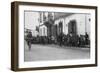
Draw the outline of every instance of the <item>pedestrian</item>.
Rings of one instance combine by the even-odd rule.
[[[59,45],[62,46],[62,37],[63,39],[62,33],[60,33],[59,38]]]
[[[87,33],[85,33],[85,44],[88,45],[88,43],[89,37]]]
[[[30,51],[31,49],[31,45],[32,37],[32,33],[30,31],[27,35],[27,44],[29,48]]]

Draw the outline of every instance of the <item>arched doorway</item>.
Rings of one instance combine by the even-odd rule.
[[[76,23],[77,25],[76,20],[71,20],[68,24],[68,34],[72,33],[73,34],[77,34],[77,28]]]

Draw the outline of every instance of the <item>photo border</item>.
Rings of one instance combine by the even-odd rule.
[[[12,2],[11,5],[11,70],[16,71],[21,71],[36,70],[41,70],[54,69],[69,68],[86,67],[98,66],[97,65],[97,6],[91,6],[77,5],[62,4],[56,4],[46,3],[42,3],[28,2],[24,2],[14,1],[16,2]],[[94,9],[95,11],[95,64],[91,64],[77,65],[68,65],[58,66],[42,67],[28,68],[19,68],[19,61],[18,63],[19,59],[19,51],[18,53],[19,49],[18,50],[19,42],[18,44],[19,40],[19,36],[18,38],[19,34],[19,27],[18,22],[19,24],[19,17],[18,19],[19,15],[19,12],[18,14],[19,10],[19,5],[28,5],[35,6],[33,5],[38,6],[47,6],[54,7],[58,7],[67,8],[65,7],[71,8],[75,8],[90,9]]]

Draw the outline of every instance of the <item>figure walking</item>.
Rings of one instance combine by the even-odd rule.
[[[27,35],[27,44],[29,48],[30,51],[31,49],[31,45],[32,37],[32,33],[30,31]]]

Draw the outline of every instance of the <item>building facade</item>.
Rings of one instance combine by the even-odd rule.
[[[89,36],[90,38],[90,25],[91,23],[90,14],[71,14],[71,15],[63,17],[61,17],[55,20],[54,26],[55,25],[57,25],[57,30],[56,28],[58,36],[60,32],[61,32],[66,35],[69,33],[73,33],[79,35],[80,36],[81,35],[85,35],[86,32]]]
[[[44,25],[40,25],[39,30],[39,36],[47,36],[47,27]]]
[[[91,28],[90,30],[91,19],[91,15],[89,14],[72,13],[67,13],[51,12],[25,12],[25,27],[26,29],[30,29],[32,31],[32,35],[35,36],[40,35],[38,36],[42,36],[55,37],[55,38],[62,33],[65,35],[69,34],[70,33],[76,34],[80,36],[81,35],[85,35],[87,33],[89,36],[90,39],[90,32]],[[35,28],[38,27],[38,30]]]
[[[42,36],[46,36],[51,37],[53,32],[52,27],[53,29],[54,21],[54,13],[50,12],[40,12],[40,17],[39,21],[40,19],[39,31],[40,29],[39,34]]]

